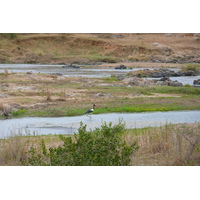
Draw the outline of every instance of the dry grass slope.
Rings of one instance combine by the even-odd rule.
[[[100,34],[55,34],[52,33],[48,34],[18,34],[16,38],[7,38],[0,35],[0,62],[6,63],[10,62],[19,63],[71,63],[76,62],[83,63],[87,63],[99,61],[108,62],[130,61],[134,60],[145,61],[149,60],[150,61],[158,59],[168,59],[174,57],[177,61],[186,58],[186,61],[196,59],[200,56],[199,40],[195,39],[194,34],[171,34],[169,37],[169,34],[133,34],[128,33],[118,34],[112,33],[108,34],[104,33]]]

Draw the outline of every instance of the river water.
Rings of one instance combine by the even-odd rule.
[[[124,70],[107,68],[105,69],[86,69],[79,67],[81,68],[63,68],[63,65],[47,65],[27,64],[0,64],[0,73],[3,73],[5,68],[6,69],[10,72],[8,73],[17,72],[26,72],[31,71],[34,73],[51,73],[49,74],[59,73],[67,77],[75,77],[79,76],[89,78],[96,78],[109,77],[112,75],[126,75],[128,72],[146,69],[152,70],[154,68],[140,68],[126,69]],[[180,82],[184,85],[186,84],[193,85],[193,81],[199,79],[200,79],[200,76],[186,76],[182,77],[170,77],[171,80],[176,80]],[[174,71],[178,71],[178,69],[173,69]],[[152,79],[154,78],[149,78]]]
[[[132,113],[115,113],[92,115],[92,118],[88,117],[85,115],[81,116],[67,117],[57,117],[49,118],[39,117],[29,118],[31,117],[16,119],[10,119],[0,120],[0,138],[3,138],[21,133],[25,135],[37,135],[60,134],[72,134],[77,133],[77,130],[80,126],[80,121],[87,125],[87,130],[93,129],[96,127],[100,127],[104,122],[108,123],[111,122],[116,125],[121,119],[125,123],[127,128],[136,128],[153,127],[165,125],[167,123],[177,124],[180,123],[191,123],[200,122],[200,111],[170,111],[168,112],[154,112]]]

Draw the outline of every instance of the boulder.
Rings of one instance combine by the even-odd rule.
[[[79,68],[81,67],[73,64],[68,64],[61,67],[64,68]]]
[[[28,71],[26,74],[32,75],[34,73],[32,71]]]
[[[157,85],[164,86],[164,85],[168,86],[172,86],[177,87],[183,86],[183,84],[177,81],[168,80],[164,81],[159,81],[161,80],[157,81]]]
[[[151,77],[154,78],[159,78],[163,77],[163,73],[159,72],[156,72],[152,74]]]
[[[167,81],[168,86],[173,86],[178,87],[183,86],[183,84],[177,81]]]
[[[200,85],[200,79],[196,79],[198,80],[194,80],[193,83],[195,85]]]
[[[115,69],[126,69],[126,66],[122,65],[118,66],[120,67],[115,67]]]
[[[195,71],[191,70],[189,70],[187,71],[181,72],[181,76],[196,76],[196,75]]]

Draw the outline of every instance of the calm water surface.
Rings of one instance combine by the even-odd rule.
[[[139,128],[150,127],[148,126],[154,127],[164,125],[167,123],[177,124],[180,123],[191,123],[200,122],[200,111],[171,111],[169,112],[155,112],[133,113],[119,113],[99,114],[97,115],[93,114],[91,119],[85,115],[81,116],[67,117],[45,118],[39,117],[30,118],[12,119],[0,120],[0,137],[2,138],[7,137],[13,134],[23,133],[24,134],[29,134],[33,135],[35,134],[39,135],[56,134],[72,134],[77,133],[77,130],[80,126],[80,121],[87,125],[87,130],[93,129],[101,126],[103,122],[117,124],[122,119],[125,123],[127,128]]]

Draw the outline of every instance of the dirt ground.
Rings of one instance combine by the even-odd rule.
[[[171,97],[180,97],[180,95],[176,94],[153,93],[149,94],[143,94],[139,92],[130,93],[129,91],[123,91],[123,87],[127,85],[122,81],[108,81],[106,82],[102,79],[94,79],[78,77],[68,77],[53,75],[31,73],[33,74],[21,73],[12,73],[6,76],[1,75],[0,88],[0,105],[8,105],[12,107],[12,110],[26,109],[31,110],[39,110],[45,108],[57,108],[61,107],[78,108],[82,106],[90,106],[94,103],[101,105],[105,105],[110,102],[110,103],[114,102],[116,104],[119,100],[122,102],[126,99],[147,98],[152,98],[152,99],[160,97],[164,98]],[[106,88],[110,86],[114,87],[122,87],[122,90],[114,89],[109,92]]]
[[[109,62],[109,63],[124,62],[161,62],[176,63],[193,62],[200,63],[200,38],[197,34],[191,33],[173,33],[169,34],[147,33],[116,33],[88,34],[84,33],[64,34],[55,34],[51,33],[42,34],[36,33],[34,34],[17,34],[16,38],[10,39],[6,38],[4,34],[0,34],[0,63],[36,63],[51,64],[68,63],[91,64],[95,64]]]

